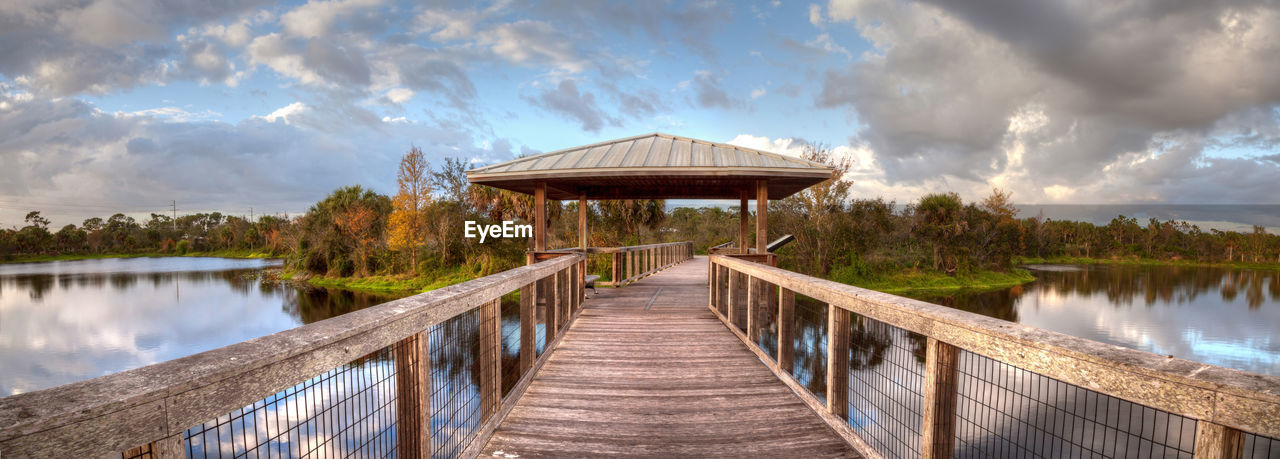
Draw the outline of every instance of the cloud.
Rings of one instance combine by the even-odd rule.
[[[573,46],[574,42],[549,23],[529,20],[520,20],[515,22],[502,24],[483,32],[480,41],[488,47],[497,56],[511,63],[529,66],[547,66],[571,73],[583,72],[590,65]]]
[[[763,96],[767,94],[767,90],[763,88],[758,88],[751,91],[750,96],[751,99],[756,99]]]
[[[1221,173],[1241,166],[1233,160],[1208,160],[1203,150],[1220,138],[1231,144],[1246,136],[1258,141],[1268,138],[1268,116],[1280,102],[1280,79],[1261,77],[1280,73],[1280,43],[1270,37],[1280,32],[1280,7],[1260,2],[1170,4],[1134,0],[1101,7],[1067,2],[902,2],[886,0],[838,1],[828,3],[826,21],[855,27],[875,49],[847,67],[826,73],[816,101],[820,107],[848,107],[861,125],[854,140],[867,143],[878,155],[888,180],[916,186],[947,177],[951,182],[1023,184],[1023,199],[1053,199],[1071,187],[1074,199],[1190,199],[1179,187],[1210,186]],[[1127,168],[1126,158],[1162,158],[1155,162],[1134,162],[1176,173],[1143,193],[1125,186],[1112,175]],[[1247,186],[1219,194],[1256,202],[1275,200],[1259,189]],[[1027,117],[1040,120],[1028,126]]]
[[[104,94],[145,84],[165,81],[171,76],[166,64],[183,51],[172,42],[172,31],[240,15],[265,2],[257,0],[218,2],[166,2],[150,0],[112,0],[68,1],[55,0],[43,2],[10,2],[0,9],[0,42],[22,45],[0,47],[0,73],[31,89],[57,97],[83,93]]]
[[[535,106],[568,119],[579,122],[584,131],[597,132],[607,123],[615,126],[621,123],[615,118],[611,117],[597,105],[594,94],[585,91],[579,92],[576,82],[572,79],[564,79],[555,88],[543,91],[535,97],[523,97],[526,101]]]
[[[279,21],[287,35],[309,38],[325,37],[334,33],[339,23],[339,17],[349,21],[351,17],[359,13],[381,5],[383,0],[334,0],[330,1],[310,1],[282,15]]]
[[[434,164],[447,155],[485,162],[510,158],[510,152],[483,147],[471,131],[443,124],[376,120],[377,129],[367,128],[361,123],[343,123],[325,116],[352,116],[346,112],[330,114],[300,102],[288,105],[265,115],[234,123],[180,118],[186,112],[169,107],[131,113],[107,113],[88,103],[71,98],[43,99],[0,93],[0,153],[0,196],[18,199],[37,197],[44,202],[75,203],[90,195],[98,202],[111,202],[119,210],[146,209],[175,198],[190,210],[218,210],[251,206],[269,211],[300,212],[338,186],[361,183],[384,193],[393,193],[396,162],[410,144],[419,145]],[[62,210],[64,206],[45,210],[59,223],[75,223],[99,211]],[[10,224],[22,221],[19,209],[0,209],[0,221]]]
[[[743,105],[741,101],[730,97],[723,88],[719,77],[711,72],[699,69],[695,74],[694,78],[689,82],[694,90],[694,100],[699,107],[706,108],[734,109]]]

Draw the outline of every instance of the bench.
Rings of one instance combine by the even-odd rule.
[[[596,275],[586,275],[584,278],[585,288],[590,288],[594,294],[596,292],[596,288],[594,284],[602,276]]]

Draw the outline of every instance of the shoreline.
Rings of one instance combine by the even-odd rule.
[[[870,279],[861,277],[849,279],[831,279],[834,281],[881,292],[902,296],[925,294],[947,295],[963,293],[985,292],[1006,289],[1037,280],[1028,270],[1016,268],[1008,272],[980,271],[967,275],[950,276],[944,273],[921,271],[907,271],[895,273],[877,273]]]
[[[283,258],[269,253],[245,250],[229,250],[225,251],[197,252],[189,252],[184,254],[152,252],[128,253],[84,254],[73,254],[51,255],[28,256],[5,260],[0,260],[0,264],[11,264],[36,263],[58,261],[73,261],[97,259],[130,258],[195,257],[219,258],[238,259],[262,259]]]
[[[1269,270],[1280,270],[1280,262],[1205,262],[1194,260],[1167,260],[1147,258],[1104,258],[1082,257],[1015,257],[1013,262],[1017,265],[1039,264],[1062,265],[1113,265],[1208,267],[1240,269]]]

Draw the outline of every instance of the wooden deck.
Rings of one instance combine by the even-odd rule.
[[[500,424],[481,456],[533,457],[632,456],[858,457],[854,451],[793,394],[764,364],[708,310],[707,257],[698,257],[622,289],[601,289],[584,303],[584,310],[506,419]]]

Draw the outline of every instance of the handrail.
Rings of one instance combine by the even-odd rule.
[[[555,321],[555,327],[548,326],[547,352],[551,350],[555,330],[567,326],[581,302],[582,285],[576,281],[585,261],[585,255],[572,254],[394,301],[213,350],[115,374],[38,391],[0,398],[0,455],[19,457],[65,457],[100,456],[151,443],[161,444],[158,455],[181,455],[171,443],[189,428],[247,406],[339,366],[421,334],[434,325],[481,307],[489,314],[501,296],[514,290],[534,291],[533,284],[546,283],[553,275],[558,285],[521,298],[523,302],[545,297],[556,305],[545,314]],[[507,410],[513,399],[502,402]],[[530,370],[521,381],[533,377]],[[534,338],[521,335],[530,344]]]
[[[631,283],[693,257],[693,243],[688,241],[681,242],[659,243],[635,246],[615,247],[590,247],[586,249],[586,254],[610,254],[610,281],[597,281],[597,285],[618,287]]]
[[[952,452],[957,386],[955,382],[957,353],[964,351],[1058,381],[1196,421],[1196,455],[1210,454],[1220,447],[1230,451],[1246,434],[1280,439],[1280,378],[1179,359],[1092,341],[933,304],[834,282],[728,256],[712,255],[710,262],[711,309],[783,379],[795,382],[789,374],[791,319],[797,293],[827,304],[829,318],[827,392],[825,405],[814,408],[856,446],[866,446],[845,420],[847,391],[848,361],[839,354],[848,352],[848,312],[928,337],[924,387],[921,451]],[[772,361],[759,345],[760,304],[779,308],[777,362]],[[811,397],[810,405],[824,404]],[[878,455],[873,449],[865,454]]]

